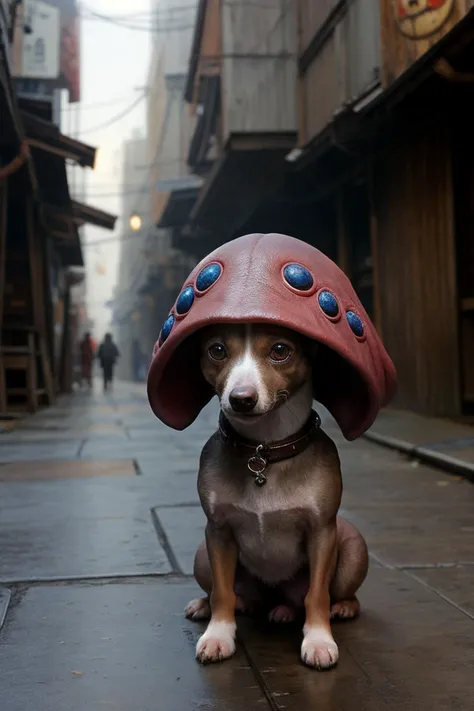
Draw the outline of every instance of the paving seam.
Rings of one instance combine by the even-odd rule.
[[[0,586],[14,587],[17,586],[24,586],[28,587],[49,585],[95,584],[132,583],[138,581],[157,580],[174,581],[195,579],[192,574],[170,572],[168,573],[130,573],[106,575],[102,574],[82,576],[81,575],[73,576],[34,578],[18,578],[14,580],[0,580]]]
[[[5,621],[10,604],[12,596],[11,592],[8,588],[0,586],[0,632],[2,628]]]
[[[251,670],[257,683],[269,706],[272,711],[279,711],[282,707],[277,704],[263,676],[258,667],[254,662],[250,653],[240,633],[237,631],[237,641],[243,650]]]
[[[167,557],[173,573],[183,574],[183,572],[176,556],[173,550],[166,533],[155,508],[150,508],[152,520],[159,542]]]
[[[458,611],[467,617],[474,622],[474,615],[470,613],[456,603],[431,585],[416,575],[405,570],[404,569],[403,573],[417,582],[430,591],[435,594],[441,599],[453,607]]]
[[[138,476],[143,476],[143,472],[136,458],[131,460],[132,462],[135,470],[135,474]]]
[[[185,508],[200,508],[201,504],[198,502],[179,502],[177,503],[159,504],[153,507],[156,510],[168,509]]]
[[[474,566],[474,561],[456,561],[456,562],[424,564],[423,563],[405,564],[401,564],[394,566],[395,569],[403,571],[418,570],[448,569],[452,569],[462,567],[470,567]]]

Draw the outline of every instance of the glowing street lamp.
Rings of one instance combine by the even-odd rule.
[[[133,214],[130,218],[129,222],[130,228],[134,231],[139,231],[142,225],[142,221],[140,216],[135,214]]]

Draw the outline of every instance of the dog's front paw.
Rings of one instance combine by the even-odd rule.
[[[211,622],[206,631],[198,641],[196,649],[196,657],[202,663],[207,663],[221,661],[230,657],[235,653],[235,634],[236,626],[234,622]]]
[[[195,599],[189,602],[185,609],[185,616],[189,619],[196,621],[205,620],[211,618],[211,612],[209,600],[206,598],[198,598],[200,599]]]
[[[304,633],[304,637],[301,649],[301,657],[303,662],[309,666],[321,670],[328,669],[336,665],[339,655],[338,648],[330,633],[323,628],[317,627],[305,628]]]

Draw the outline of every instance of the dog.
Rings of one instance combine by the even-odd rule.
[[[199,497],[207,519],[205,539],[195,555],[194,575],[206,596],[190,601],[184,613],[192,620],[209,620],[208,627],[197,643],[196,656],[201,663],[217,662],[231,657],[235,653],[236,613],[266,613],[271,623],[293,622],[301,612],[305,615],[301,656],[306,665],[321,670],[333,667],[338,661],[339,652],[331,631],[330,618],[354,619],[360,611],[356,593],[368,573],[368,551],[364,539],[354,526],[338,515],[342,491],[340,463],[335,443],[321,430],[319,418],[313,410],[313,370],[317,365],[318,343],[286,328],[266,323],[240,324],[213,324],[199,331],[200,366],[203,376],[218,397],[220,404],[219,430],[206,443],[201,454],[198,481]]]

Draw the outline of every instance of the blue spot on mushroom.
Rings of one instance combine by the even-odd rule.
[[[330,292],[325,290],[320,292],[318,296],[318,300],[320,307],[324,313],[328,316],[333,318],[337,316],[339,312],[339,308],[337,300],[335,296]]]
[[[183,315],[187,313],[191,308],[193,304],[195,296],[194,295],[194,290],[192,286],[188,286],[181,292],[178,298],[176,305],[176,311],[179,315]]]
[[[220,276],[222,271],[222,267],[217,263],[213,263],[203,268],[199,274],[196,280],[196,288],[201,292],[206,290],[214,284]]]
[[[164,323],[161,330],[160,337],[160,341],[162,345],[169,336],[174,325],[175,320],[173,315],[170,315]]]
[[[352,311],[347,311],[346,316],[348,322],[351,329],[356,336],[360,338],[364,335],[364,327],[362,321],[359,316]]]
[[[284,277],[287,283],[296,290],[303,291],[307,291],[312,288],[314,281],[312,275],[306,267],[298,264],[289,264],[284,269]]]

